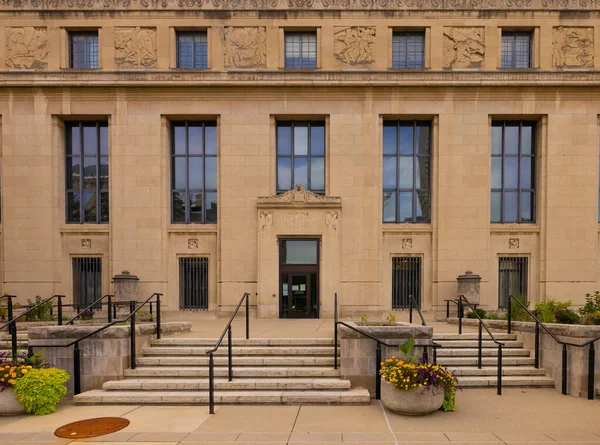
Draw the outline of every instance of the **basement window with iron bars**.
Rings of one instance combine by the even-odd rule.
[[[392,309],[405,309],[409,308],[410,304],[409,296],[413,296],[415,300],[414,306],[421,308],[421,284],[422,262],[420,257],[394,257],[392,260]]]

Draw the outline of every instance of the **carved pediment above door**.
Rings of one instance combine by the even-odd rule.
[[[282,194],[268,197],[259,197],[257,201],[257,207],[261,208],[341,208],[342,204],[342,197],[325,196],[313,193],[312,191],[304,189],[303,185],[298,185],[293,189]]]

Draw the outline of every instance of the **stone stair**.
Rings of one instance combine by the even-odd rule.
[[[12,346],[11,341],[11,337],[7,329],[0,332],[0,354],[10,354]],[[27,354],[28,342],[28,336],[26,330],[17,330],[17,351],[22,354]]]
[[[478,334],[474,333],[458,334],[439,333],[434,335],[434,341],[442,346],[437,353],[437,363],[445,366],[455,374],[459,382],[459,387],[463,388],[496,386],[497,380],[498,348],[487,333],[483,333],[482,369],[477,369],[478,347]],[[535,369],[534,364],[534,359],[529,351],[523,348],[522,342],[518,341],[515,334],[493,333],[497,340],[504,343],[503,356],[502,385],[509,387],[554,387],[554,379],[547,377],[544,369]]]
[[[232,350],[233,356],[233,381],[228,381],[227,354],[227,344],[225,340],[214,356],[215,374],[215,404],[368,404],[371,400],[367,389],[351,388],[350,381],[340,379],[340,371],[333,368],[333,339],[234,339]],[[205,352],[214,346],[216,339],[168,338],[154,341],[151,346],[143,349],[141,357],[137,359],[136,368],[126,370],[124,380],[106,382],[101,390],[88,391],[74,397],[75,404],[208,404],[208,357]]]

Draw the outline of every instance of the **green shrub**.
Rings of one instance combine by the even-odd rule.
[[[386,318],[387,323],[394,324],[396,321],[396,315],[392,313],[390,313],[389,315],[388,313],[387,320]]]
[[[26,374],[15,381],[14,388],[18,401],[24,406],[27,413],[38,415],[45,415],[55,412],[58,404],[61,399],[67,392],[65,384],[69,379],[69,375],[66,371],[56,368],[49,368],[47,369],[33,369]]]
[[[566,324],[577,324],[581,322],[581,317],[571,309],[561,309],[556,311],[555,316],[556,322]]]
[[[533,319],[528,311],[522,306],[513,300],[511,303],[511,321],[533,321]],[[523,295],[515,298],[520,301],[528,309],[530,304],[528,300],[527,302],[527,297]]]
[[[52,301],[48,301],[30,312],[24,317],[25,321],[52,321],[53,317],[51,314]],[[36,296],[35,302],[28,298],[28,303],[29,309],[39,304],[43,301],[42,297]]]
[[[600,311],[598,311],[597,313],[584,315],[581,319],[581,324],[588,325],[600,325]]]
[[[480,308],[478,308],[475,310],[481,319],[482,317],[482,319],[486,317],[486,311]],[[471,319],[475,319],[477,318],[474,311],[469,311],[471,312],[467,313],[466,317]]]
[[[494,312],[487,312],[485,318],[491,320],[496,320],[500,319],[500,317],[498,313]]]
[[[84,311],[83,311],[80,316],[79,319],[82,320],[92,320],[94,316],[94,312],[92,309],[88,309]]]
[[[592,315],[600,311],[600,291],[597,291],[593,294],[587,293],[585,297],[586,303],[583,307],[579,309],[580,315]]]
[[[361,317],[361,322],[365,323],[368,322],[368,316],[365,314],[364,313]]]
[[[571,300],[564,302],[558,302],[552,299],[546,301],[535,304],[535,311],[536,315],[542,322],[547,323],[557,323],[555,315],[557,311],[561,311],[566,310],[571,306],[572,302]]]

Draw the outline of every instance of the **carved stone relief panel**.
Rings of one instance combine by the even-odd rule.
[[[402,249],[412,249],[412,238],[403,238],[402,241]]]
[[[13,27],[7,29],[6,52],[6,67],[16,69],[46,69],[48,64],[47,57],[50,51],[46,28],[32,27]]]
[[[90,239],[81,239],[81,248],[84,249],[91,249],[92,247],[92,240]]]
[[[336,232],[338,229],[339,216],[339,212],[335,211],[331,211],[326,214],[325,222],[326,226],[328,226],[332,232]]]
[[[485,48],[484,31],[484,27],[445,27],[443,35],[443,56],[444,68],[473,69],[481,68],[484,62]]]
[[[117,68],[130,68],[137,69],[152,68],[156,67],[157,57],[156,28],[128,27],[124,28],[115,28],[115,36],[114,40],[115,48],[115,62]]]
[[[313,219],[308,211],[292,211],[285,214],[284,219],[285,224],[290,228],[307,228],[313,223]]]
[[[518,249],[520,245],[520,243],[518,238],[510,238],[509,241],[509,248],[512,249]]]
[[[197,249],[199,248],[199,244],[198,239],[188,239],[188,249]]]
[[[272,212],[271,212],[264,211],[259,213],[259,229],[261,233],[265,232],[269,232],[270,227],[273,225],[273,216]]]
[[[341,66],[353,67],[368,66],[372,64],[375,60],[375,37],[376,33],[374,27],[334,27],[334,54],[336,59]]]
[[[585,68],[594,66],[594,29],[591,27],[561,27],[553,28],[553,52],[552,56],[553,62],[553,66],[561,68]]]
[[[225,48],[224,59],[224,66],[238,68],[255,68],[266,67],[266,60],[267,36],[265,27],[226,27],[224,31]]]

